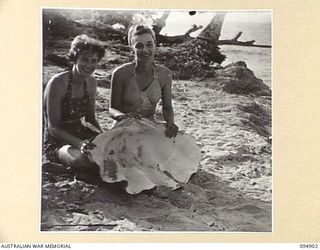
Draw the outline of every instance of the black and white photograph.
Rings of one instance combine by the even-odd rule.
[[[81,232],[98,231],[109,232],[273,232],[272,111],[272,10],[257,10],[130,9],[58,8],[43,8],[41,10],[41,83],[41,154],[41,177],[40,232]]]

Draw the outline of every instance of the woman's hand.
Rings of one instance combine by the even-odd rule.
[[[169,124],[167,122],[166,127],[165,135],[170,138],[175,137],[176,137],[179,130],[178,126],[174,124],[175,123]]]
[[[89,151],[95,148],[97,146],[94,143],[89,140],[84,140],[79,143],[80,147],[80,152],[83,154],[87,155]]]

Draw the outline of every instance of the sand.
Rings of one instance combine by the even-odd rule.
[[[127,194],[116,187],[107,186],[100,187],[80,181],[73,181],[73,174],[63,173],[48,173],[43,170],[41,229],[45,231],[191,231],[268,232],[272,231],[272,179],[271,156],[271,96],[244,95],[227,93],[215,87],[215,81],[208,79],[203,81],[197,80],[187,81],[173,80],[173,102],[176,123],[183,132],[194,135],[201,150],[201,160],[198,172],[192,176],[190,181],[181,188],[170,193],[159,190],[132,195]],[[112,121],[107,112],[110,90],[106,88],[99,88],[97,96],[97,117],[103,129],[111,128]],[[54,66],[45,66],[44,81],[62,69]],[[161,105],[157,109],[156,117],[161,118]]]

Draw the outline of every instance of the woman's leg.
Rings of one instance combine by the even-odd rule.
[[[80,150],[69,145],[65,145],[59,149],[57,153],[58,155],[59,160],[64,164],[71,167],[75,172],[77,176],[78,177],[83,180],[91,183],[93,182],[98,183],[102,181],[101,176],[100,178],[99,168],[97,164],[91,162],[85,155],[80,152]]]

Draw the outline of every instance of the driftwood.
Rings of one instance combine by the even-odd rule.
[[[198,26],[194,24],[184,35],[171,36],[161,35],[160,33],[163,27],[165,27],[166,23],[166,19],[167,19],[170,13],[170,11],[165,11],[159,19],[154,20],[154,24],[152,26],[154,31],[156,35],[156,39],[159,44],[167,45],[171,45],[180,44],[193,38],[189,35],[192,33],[204,27],[202,25]]]
[[[225,56],[221,54],[217,46],[217,42],[220,36],[222,24],[224,19],[225,13],[219,13],[214,16],[210,22],[195,39],[191,37],[182,43],[167,47],[158,47],[155,59],[160,63],[164,64],[174,72],[176,77],[180,79],[189,79],[196,76],[203,77],[214,77],[214,72],[210,66],[212,63],[221,63],[225,58]],[[198,28],[198,26],[192,26],[194,30]],[[187,32],[189,35],[193,30]]]
[[[190,35],[190,33],[194,32],[202,28],[202,25],[198,26],[194,24],[191,29],[188,30],[184,35],[174,36],[166,36],[159,34],[156,33],[156,38],[159,44],[167,45],[168,46],[180,44],[192,39],[193,39]],[[223,40],[219,40],[217,41],[217,45],[234,45],[243,46],[258,47],[271,48],[271,45],[260,45],[254,44],[256,40],[242,41],[238,41],[238,38],[241,36],[242,32],[239,32],[235,37],[235,38]]]
[[[203,31],[199,38],[205,39],[217,41],[216,45],[236,45],[243,46],[260,47],[271,48],[271,45],[258,45],[254,44],[256,40],[244,41],[238,41],[239,37],[242,35],[242,31],[238,32],[234,38],[227,40],[218,40],[221,31],[221,27],[223,23],[223,19],[225,13],[215,15],[222,18],[220,21],[215,16],[214,22],[210,22],[211,24],[210,29],[212,29],[209,33],[218,35],[216,36],[203,37],[203,33],[208,33],[209,26]],[[192,28],[187,31],[184,35],[174,36],[169,36],[161,35],[160,33],[162,29],[166,24],[165,21],[169,15],[171,11],[165,11],[162,16],[158,19],[156,19],[154,23],[153,28],[156,34],[156,38],[159,44],[170,46],[174,45],[181,44],[194,38],[190,37],[190,33],[194,32],[202,28],[202,25],[198,26],[193,24]]]
[[[165,20],[168,16],[170,12],[165,12],[160,19],[155,20],[156,25],[153,25],[153,29],[156,34],[156,38],[158,43],[166,45],[175,45],[184,43],[193,39],[190,35],[191,33],[203,28],[202,24],[198,26],[194,23],[191,28],[183,35],[173,36],[167,36],[159,34],[162,29],[165,25]],[[220,36],[222,25],[226,13],[222,12],[217,14],[216,14],[207,26],[197,37],[197,39],[207,40],[210,44],[210,42],[217,44],[218,39]]]
[[[189,40],[194,39],[189,35],[192,33],[204,27],[202,25],[198,26],[194,24],[184,35],[172,36],[167,36],[161,35],[158,33],[156,33],[156,39],[159,44],[168,45],[180,44]]]
[[[269,45],[258,45],[254,44],[255,42],[255,40],[245,41],[238,41],[238,39],[242,34],[242,32],[239,32],[235,37],[229,40],[218,40],[218,45],[236,45],[243,46],[260,47],[271,48],[271,46]]]

